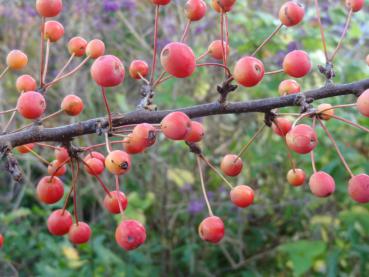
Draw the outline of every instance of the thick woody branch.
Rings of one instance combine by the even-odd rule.
[[[256,112],[260,112],[265,113],[277,108],[297,106],[302,106],[302,101],[309,103],[315,100],[347,95],[358,95],[364,90],[369,88],[369,79],[365,79],[354,83],[338,85],[331,85],[317,89],[310,90],[300,94],[289,95],[284,97],[268,98],[242,102],[231,102],[224,105],[218,102],[210,103],[179,109],[181,111],[185,113],[192,118],[208,116],[220,114],[236,114]],[[34,126],[28,129],[13,133],[5,134],[0,136],[0,145],[8,145],[13,147],[33,142],[51,141],[60,142],[71,140],[75,137],[82,136],[88,134],[99,133],[109,126],[106,118],[96,118],[74,124],[52,128],[44,128],[40,126]],[[113,123],[114,127],[145,122],[150,123],[158,123],[169,113],[174,110],[154,111],[139,110],[130,113],[114,116]]]

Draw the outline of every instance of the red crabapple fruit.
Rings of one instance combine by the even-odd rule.
[[[34,91],[29,91],[20,95],[18,99],[17,106],[17,110],[24,118],[31,119],[36,119],[40,117],[44,112],[46,108],[46,102],[44,96],[38,92]]]
[[[293,51],[288,53],[285,57],[283,62],[283,66],[284,72],[290,76],[297,78],[299,78],[303,77],[309,73],[312,67],[309,56],[308,55],[305,51],[299,50],[295,50]]]
[[[63,6],[62,0],[37,0],[36,3],[36,9],[39,14],[43,17],[54,17],[60,14],[61,10],[62,10]]]
[[[212,243],[216,244],[220,242],[223,239],[225,231],[223,222],[219,217],[215,216],[210,216],[206,218],[200,223],[200,224],[198,228],[199,235],[202,240]]]
[[[235,206],[236,205],[238,207],[245,208],[249,206],[253,203],[254,199],[254,191],[251,187],[244,185],[238,185],[231,190],[230,195],[231,200]]]
[[[20,70],[24,68],[28,63],[28,58],[26,54],[19,50],[12,50],[7,56],[6,60],[7,66],[11,69],[16,70]]]
[[[132,136],[133,136],[139,140],[141,140],[143,141],[145,146],[148,147],[153,145],[154,143],[155,145],[157,131],[155,127],[152,125],[148,123],[140,123],[142,124],[137,124],[132,131]]]
[[[237,0],[212,0],[212,6],[215,11],[219,13],[222,13],[229,12],[232,8],[236,1]]]
[[[126,173],[130,170],[131,164],[131,159],[128,153],[125,152],[120,150],[116,150],[109,153],[105,160],[105,166],[112,174],[117,175],[122,175]]]
[[[199,142],[203,139],[205,132],[204,134],[204,129],[203,125],[199,122],[195,121],[191,121],[191,127],[184,139],[186,142],[193,143]]]
[[[365,0],[346,0],[346,6],[348,9],[352,9],[353,12],[357,12],[360,11],[363,7],[365,3]]]
[[[365,174],[358,174],[360,175],[353,176],[349,181],[348,191],[351,198],[355,201],[359,203],[368,203],[369,201],[369,176]]]
[[[366,90],[358,97],[357,102],[357,108],[358,110],[363,116],[368,117],[369,117],[369,89],[367,90]]]
[[[304,184],[306,179],[306,175],[304,170],[297,168],[296,168],[288,171],[287,176],[287,180],[289,184],[295,187],[300,186]]]
[[[113,87],[118,85],[122,83],[124,79],[125,75],[125,70],[123,64],[120,59],[115,56],[111,55],[105,55],[96,59],[92,65],[90,71],[91,75],[94,80],[99,86],[106,87]]]
[[[118,226],[116,229],[115,236],[116,241],[120,247],[121,247],[127,251],[129,251],[137,248],[145,242],[146,238],[146,231],[144,226],[139,222],[135,220],[123,220]]]
[[[103,173],[103,172],[105,168],[104,162],[97,158],[90,158],[85,161],[85,169],[87,173],[93,176],[97,176]]]
[[[104,206],[110,213],[115,214],[119,214],[120,212],[119,202],[120,202],[122,207],[123,211],[126,209],[128,202],[128,201],[124,193],[120,191],[118,194],[118,191],[110,191],[110,197],[107,193],[106,195],[103,202]],[[118,199],[119,197],[119,201]]]
[[[35,91],[37,87],[37,85],[36,80],[31,76],[26,74],[18,77],[16,81],[16,87],[18,92],[22,92]]]
[[[255,86],[263,79],[265,71],[264,72],[264,67],[262,62],[256,58],[250,56],[246,56],[238,60],[235,66],[233,75],[235,80],[240,84],[246,87],[251,87]]]
[[[28,153],[34,148],[35,144],[33,143],[28,143],[30,144],[26,144],[24,145],[18,146],[15,148],[20,154],[24,154]]]
[[[291,130],[292,126],[292,122],[289,119],[285,118],[276,118],[272,124],[272,128],[273,132],[279,136],[284,137],[285,137],[287,133]]]
[[[152,3],[156,5],[166,5],[170,3],[172,1],[170,0],[151,0]]]
[[[50,42],[56,42],[63,37],[64,33],[64,28],[62,24],[60,22],[56,21],[47,21],[44,26],[44,37],[46,40],[50,40]]]
[[[57,202],[63,197],[64,193],[64,189],[62,181],[57,177],[46,176],[41,179],[38,184],[36,190],[37,195],[40,200],[41,201],[46,204],[53,204]]]
[[[90,226],[87,223],[80,221],[77,223],[72,224],[68,232],[68,236],[70,241],[74,244],[82,244],[88,242],[91,236],[91,230]]]
[[[61,104],[61,110],[62,110],[68,115],[72,116],[76,116],[80,114],[83,110],[84,106],[83,102],[81,98],[75,95],[69,95],[65,96]]]
[[[334,193],[335,189],[335,182],[333,178],[328,174],[326,172],[320,171],[315,173],[310,177],[309,182],[309,186],[311,191],[315,196],[324,198],[329,196]]]
[[[168,138],[174,140],[181,140],[185,139],[186,135],[190,131],[191,127],[191,121],[189,117],[185,114],[182,112],[176,111],[178,112],[173,112],[164,117],[162,121],[161,122],[161,129],[164,135]]]
[[[105,46],[104,42],[98,39],[92,39],[94,40],[89,41],[86,47],[86,55],[91,58],[94,59],[96,59],[101,56],[104,55],[105,51]]]
[[[221,162],[221,163],[220,167],[223,172],[225,175],[233,177],[239,175],[241,172],[243,167],[243,163],[241,159],[241,158],[236,155],[232,154],[229,154],[225,155]]]
[[[132,134],[128,134],[127,138],[125,139],[123,143],[124,149],[128,154],[135,154],[142,153],[146,148],[147,147],[144,140],[141,139],[131,133]]]
[[[327,121],[331,119],[331,118],[335,113],[334,109],[332,109],[332,105],[327,103],[322,103],[324,104],[320,104],[317,108],[317,113],[318,113],[320,118]]]
[[[207,8],[206,3],[202,0],[188,0],[185,5],[185,13],[187,18],[192,21],[198,21],[202,19],[205,16]]]
[[[298,24],[303,20],[305,12],[303,7],[301,4],[297,3],[294,1],[289,1],[282,5],[280,9],[279,14],[279,18],[283,25],[287,26],[288,27],[294,26]]]
[[[135,79],[140,80],[142,75],[143,78],[147,76],[149,71],[149,66],[145,61],[141,60],[133,60],[130,65],[129,70],[130,76]]]
[[[48,218],[47,222],[47,226],[50,233],[56,236],[61,236],[67,234],[69,230],[73,223],[72,217],[70,213],[66,210],[59,209],[54,211],[53,211]]]
[[[98,159],[104,163],[105,163],[105,156],[99,152],[95,151],[90,152],[88,155],[85,156],[83,160],[86,161],[89,159],[93,158],[97,158]]]
[[[279,86],[279,93],[281,96],[298,93],[301,91],[301,88],[297,81],[290,79],[289,79],[281,82]]]
[[[218,60],[222,60],[223,58],[223,48],[224,46],[225,53],[227,58],[230,52],[230,49],[229,44],[228,46],[224,40],[223,43],[223,47],[222,48],[221,40],[215,40],[209,45],[208,50],[209,53],[211,57]]]
[[[66,161],[70,158],[69,154],[66,148],[62,147],[58,147],[60,148],[55,149],[54,153],[56,160],[57,160],[62,163]]]
[[[55,160],[51,162],[48,167],[48,174],[54,176],[61,176],[65,174],[67,169],[65,163],[63,166],[62,164],[59,160]]]
[[[0,235],[0,249],[3,247],[4,243],[4,237],[1,233]]]
[[[73,37],[68,43],[68,50],[71,55],[73,54],[77,57],[82,57],[86,52],[87,42],[84,38],[80,37]]]
[[[195,56],[191,48],[187,45],[183,43],[179,42],[173,42],[166,45],[163,49],[160,56],[161,63],[165,71],[177,78],[185,78],[191,76],[195,69],[196,63]]]
[[[286,136],[286,141],[289,148],[297,153],[302,154],[306,154],[310,152],[317,146],[318,140],[315,130],[309,126],[304,124],[301,124],[296,126],[289,131]]]

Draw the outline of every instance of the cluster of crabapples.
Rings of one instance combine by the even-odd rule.
[[[115,238],[119,246],[126,250],[132,250],[143,244],[146,239],[146,231],[144,226],[136,220],[125,219],[124,212],[128,204],[126,196],[119,188],[119,176],[127,174],[131,167],[131,155],[142,153],[155,143],[159,130],[168,139],[176,141],[184,141],[189,145],[199,143],[204,138],[204,127],[200,122],[194,121],[181,111],[176,111],[166,115],[159,125],[144,123],[115,128],[118,134],[121,127],[130,133],[120,142],[123,150],[112,150],[107,136],[107,156],[94,150],[98,145],[79,149],[86,154],[83,158],[70,147],[55,147],[55,160],[47,164],[48,175],[39,180],[36,190],[39,200],[45,204],[53,204],[58,202],[64,197],[64,185],[61,176],[66,174],[68,165],[72,168],[72,186],[63,207],[52,212],[47,221],[47,227],[51,234],[58,236],[67,235],[73,244],[80,244],[88,242],[91,236],[91,227],[86,223],[78,220],[76,212],[76,185],[80,162],[87,174],[95,176],[106,193],[103,203],[107,211],[113,214],[122,214],[123,219],[117,227],[115,233]],[[101,89],[109,119],[109,131],[114,131],[110,111],[106,97],[106,88],[115,87],[123,83],[125,76],[125,68],[122,61],[114,55],[106,55],[104,42],[98,39],[87,41],[81,37],[74,37],[68,41],[68,48],[71,58],[57,76],[50,82],[46,83],[47,63],[42,55],[40,84],[30,75],[21,75],[16,81],[16,88],[20,93],[16,108],[5,112],[18,112],[23,118],[42,122],[59,113],[63,112],[70,116],[77,116],[83,111],[84,103],[77,95],[68,95],[63,99],[59,111],[43,118],[46,109],[46,92],[50,87],[75,73],[90,59],[94,60],[90,69],[91,77]],[[227,66],[227,59],[231,51],[227,37],[212,41],[206,52],[197,57],[189,45],[185,43],[187,28],[181,41],[171,42],[164,46],[160,54],[160,62],[165,72],[154,82],[156,51],[154,56],[150,82],[146,78],[150,73],[149,64],[143,60],[135,60],[130,63],[129,74],[133,79],[146,81],[153,89],[164,80],[164,74],[177,78],[186,78],[191,76],[199,66],[220,66],[226,69],[228,82],[234,81],[244,87],[253,87],[259,84],[266,74],[263,62],[255,57],[256,53],[244,56],[237,60],[231,73]],[[304,124],[294,126],[288,119],[278,117],[273,120],[272,128],[275,133],[284,138],[290,150],[300,154],[310,153],[316,147],[318,140],[314,128]],[[47,41],[47,49],[64,36],[64,26],[56,20],[45,20],[59,15],[63,7],[62,0],[36,0],[36,9],[42,19],[42,48]],[[308,74],[312,67],[308,54],[302,50],[295,50],[285,55],[282,72],[294,78],[301,78]],[[223,221],[218,217],[213,215],[209,206],[209,215],[200,224],[198,229],[201,239],[213,243],[221,242],[225,232]],[[279,10],[280,27],[284,26],[288,28],[297,25],[303,20],[305,13],[303,6],[294,1],[287,1]],[[309,182],[312,193],[320,197],[326,197],[333,193],[335,186],[334,179],[325,172],[319,171],[312,175]],[[349,182],[349,194],[356,202],[369,203],[369,176],[361,174],[351,178]],[[234,205],[243,208],[250,206],[254,200],[254,190],[247,185],[239,185],[231,188],[230,198]],[[207,12],[207,4],[202,0],[188,0],[185,5],[185,14],[189,23],[201,20]],[[222,160],[220,166],[224,175],[232,177],[241,174],[243,163],[240,155],[227,154]],[[19,50],[13,50],[7,55],[7,70],[22,70],[28,63],[27,55]],[[223,17],[232,10],[237,0],[212,0],[211,7]],[[306,177],[303,169],[293,168],[288,172],[287,179],[292,186],[299,186],[304,184]],[[282,82],[278,88],[281,96],[300,92],[300,85],[294,80],[290,79]],[[365,116],[369,116],[369,91],[365,91],[357,100],[358,111]],[[328,103],[319,106],[315,114],[321,120],[329,120],[335,112]],[[106,170],[115,176],[116,184],[115,190],[109,190],[99,176]],[[364,0],[346,0],[346,5],[353,13],[361,10],[364,4]],[[42,143],[30,143],[16,148],[20,154],[31,153],[36,154],[33,149]],[[70,72],[64,73],[73,58],[86,56],[82,63]],[[74,193],[74,222],[71,214],[66,208],[72,192]],[[158,8],[170,4],[171,0],[150,0]],[[207,55],[223,64],[210,63],[198,64]],[[210,167],[214,168],[201,154],[197,154],[199,159],[207,161]],[[4,237],[0,234],[0,248]],[[223,175],[215,169],[217,173],[226,181]],[[77,174],[73,171],[77,163]]]

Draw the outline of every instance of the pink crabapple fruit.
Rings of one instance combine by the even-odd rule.
[[[75,95],[71,95],[73,94],[65,96],[61,104],[61,110],[63,110],[67,115],[72,116],[76,116],[80,114],[83,110],[84,106],[84,104],[81,98]]]
[[[73,54],[77,57],[82,57],[86,52],[87,42],[84,38],[80,37],[73,37],[68,43],[68,50],[71,55]]]
[[[198,21],[202,19],[205,16],[207,9],[206,3],[202,0],[188,0],[185,5],[185,13],[187,18],[192,21]]]
[[[116,86],[120,84],[124,81],[125,74],[125,70],[123,64],[120,59],[115,56],[111,55],[105,55],[101,56],[95,60],[90,69],[91,75],[94,80],[99,86],[106,87],[112,87]]]
[[[28,143],[30,144],[26,144],[24,145],[18,146],[15,148],[20,154],[24,154],[28,153],[34,148],[35,144],[33,143]]]
[[[37,85],[36,80],[31,76],[26,74],[18,77],[16,81],[16,87],[18,92],[22,92],[35,91],[37,87]]]
[[[193,143],[199,142],[203,139],[204,135],[205,134],[203,125],[199,122],[195,121],[191,121],[191,127],[184,139],[186,142]]]
[[[167,138],[174,140],[181,140],[185,139],[186,135],[190,131],[191,127],[191,121],[189,117],[185,114],[182,112],[176,111],[178,112],[173,112],[164,117],[162,121],[160,126],[163,133]]]
[[[309,186],[311,191],[315,196],[324,198],[329,196],[334,193],[335,189],[335,182],[331,175],[327,174],[326,172],[320,171],[315,173],[310,177],[309,182]]]
[[[331,119],[331,118],[335,113],[334,109],[332,109],[332,105],[327,103],[322,103],[324,104],[320,104],[317,108],[317,113],[318,113],[320,118],[327,121]]]
[[[290,52],[285,56],[285,57],[283,61],[283,66],[284,72],[290,76],[297,78],[301,78],[308,74],[310,71],[312,66],[308,55],[305,51],[299,50],[295,50]]]
[[[128,202],[128,201],[124,193],[120,191],[110,191],[111,196],[110,197],[107,193],[106,195],[103,202],[104,206],[110,213],[115,214],[119,214],[120,212],[119,202],[120,202],[122,207],[123,211],[126,209]],[[118,199],[119,197],[119,201]]]
[[[19,50],[13,50],[7,55],[6,62],[8,67],[13,70],[20,70],[24,68],[28,63],[28,58],[26,54]]]
[[[94,39],[90,41],[89,41],[86,47],[86,55],[91,58],[94,59],[96,59],[101,56],[104,55],[105,51],[105,45],[103,41],[98,39]]]
[[[317,146],[318,140],[315,130],[309,126],[304,124],[299,124],[301,125],[297,125],[293,128],[287,133],[286,138],[287,146],[292,150],[299,154],[305,154],[309,153]]]
[[[232,154],[228,154],[224,156],[221,162],[220,168],[225,175],[233,177],[239,175],[241,172],[243,167],[243,163],[241,158],[236,155]]]
[[[196,65],[195,56],[191,48],[187,45],[183,43],[179,42],[171,42],[164,47],[161,53],[160,58],[161,63],[165,71],[177,78],[185,78],[190,76],[194,72]]]
[[[62,24],[60,22],[56,21],[47,21],[44,26],[44,37],[45,39],[50,41],[51,42],[56,42],[63,37],[64,33],[64,28]]]
[[[236,0],[212,0],[212,6],[215,11],[219,13],[223,13],[231,11],[231,8],[232,10],[234,3],[235,5]]]
[[[215,216],[210,216],[206,218],[205,218],[200,224],[198,228],[198,232],[201,239],[208,242],[215,244],[219,243],[223,238],[225,233],[224,224],[222,220],[219,217]]]
[[[72,224],[68,232],[68,236],[70,241],[74,244],[82,244],[88,242],[91,236],[91,230],[90,226],[87,223],[80,221],[77,223]]]
[[[65,163],[63,166],[62,164],[59,160],[55,160],[51,162],[48,167],[48,174],[52,175],[53,176],[61,176],[65,174],[67,169]]]
[[[29,91],[20,95],[17,102],[17,110],[21,115],[22,116],[27,119],[36,119],[40,117],[44,112],[46,108],[46,102],[44,96],[38,92],[34,91]]]
[[[105,160],[105,166],[109,172],[110,172],[115,175],[122,175],[126,173],[130,170],[131,164],[131,159],[129,154],[123,151],[119,150],[114,150],[108,154]]]
[[[236,205],[238,207],[245,208],[253,204],[254,198],[254,191],[251,187],[244,185],[238,185],[231,190],[230,195],[231,200],[235,206]]]
[[[250,56],[246,56],[238,60],[235,66],[233,75],[235,80],[240,84],[246,87],[252,87],[257,85],[263,79],[265,71],[264,70],[264,66],[262,62],[256,58]]]
[[[297,81],[290,79],[289,79],[281,82],[278,89],[279,93],[281,96],[298,93],[301,91],[301,88]]]
[[[353,176],[349,181],[348,191],[351,198],[355,201],[359,203],[368,203],[369,201],[369,176],[365,174],[358,174],[360,175]]]
[[[120,247],[121,247],[127,251],[129,251],[137,248],[145,242],[146,238],[146,231],[144,226],[139,222],[135,220],[123,220],[118,226],[116,229],[115,236],[116,241]]]
[[[288,171],[287,176],[287,180],[289,184],[295,187],[300,186],[304,184],[306,179],[306,175],[304,170],[297,168],[296,168]]]
[[[87,173],[93,176],[97,176],[102,174],[104,171],[105,167],[104,162],[97,158],[90,158],[85,161],[86,165],[85,164],[85,169]]]
[[[215,40],[209,45],[208,49],[209,55],[213,58],[217,60],[221,60],[223,59],[223,47],[225,48],[224,49],[225,51],[225,56],[228,57],[230,52],[230,49],[229,44],[228,46],[224,40],[222,48],[221,40]]]
[[[41,179],[38,184],[36,190],[37,195],[40,201],[46,204],[53,204],[57,202],[63,197],[64,193],[64,191],[63,182],[57,177],[46,176]]]
[[[357,102],[357,108],[360,113],[361,114],[366,117],[369,117],[369,89],[367,89],[358,97]]]
[[[140,80],[142,75],[143,78],[147,76],[149,72],[149,66],[145,61],[141,60],[133,60],[130,65],[129,70],[130,76],[135,79]]]
[[[281,137],[285,137],[287,133],[291,130],[292,126],[292,122],[288,119],[286,118],[276,118],[272,124],[272,129],[274,133]]]
[[[60,147],[54,150],[55,159],[62,163],[66,161],[70,158],[69,154],[66,148],[64,147]]]
[[[93,158],[97,158],[98,159],[102,162],[105,163],[105,156],[99,152],[95,151],[91,151],[88,155],[85,156],[83,160],[86,161],[89,159]]]
[[[153,145],[154,143],[155,145],[157,131],[155,127],[152,125],[148,123],[140,123],[142,124],[137,124],[132,131],[132,136],[133,136],[139,140],[141,140],[143,141],[145,146],[148,147]]]
[[[287,26],[288,27],[294,26],[298,24],[303,20],[305,12],[303,6],[300,4],[294,1],[289,1],[282,5],[280,9],[279,14],[279,18],[283,25]]]
[[[59,209],[54,211],[53,211],[48,218],[47,222],[47,226],[50,233],[56,236],[62,236],[68,233],[69,230],[73,223],[72,217],[70,213],[66,210]]]
[[[54,17],[60,14],[61,10],[62,10],[63,6],[62,0],[37,0],[36,3],[36,9],[39,14],[43,17]]]
[[[346,6],[348,9],[352,9],[353,12],[357,12],[360,11],[363,7],[365,3],[365,0],[346,0]]]

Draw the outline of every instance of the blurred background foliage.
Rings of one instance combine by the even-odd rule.
[[[201,193],[194,155],[189,152],[185,144],[160,139],[158,143],[144,154],[133,158],[134,168],[124,179],[124,190],[129,198],[127,216],[144,222],[148,235],[146,243],[135,251],[125,252],[116,245],[113,233],[120,217],[113,217],[102,208],[103,191],[92,177],[84,174],[79,178],[79,215],[92,225],[93,231],[91,243],[81,246],[74,246],[64,237],[53,237],[48,233],[45,222],[50,212],[63,204],[44,206],[35,198],[35,186],[39,178],[46,174],[46,168],[30,155],[18,155],[25,173],[26,182],[21,185],[13,183],[4,171],[0,173],[0,232],[5,235],[5,246],[0,252],[0,276],[245,276],[366,276],[369,271],[369,206],[355,204],[347,195],[348,177],[328,139],[318,127],[320,143],[316,151],[317,167],[334,175],[337,187],[335,194],[327,199],[317,199],[311,195],[307,185],[300,188],[292,188],[287,184],[285,176],[289,168],[285,146],[282,140],[267,129],[244,157],[245,169],[240,176],[231,180],[235,184],[248,184],[256,190],[255,206],[242,210],[235,208],[230,202],[227,188],[214,173],[206,168],[206,182],[214,212],[224,220],[226,227],[226,237],[220,245],[212,245],[199,240],[197,226],[207,213]],[[120,57],[127,68],[131,60],[139,58],[150,62],[151,56],[154,8],[149,0],[64,0],[64,11],[57,19],[64,24],[66,32],[63,40],[51,47],[50,79],[56,74],[69,57],[66,45],[70,38],[79,35],[87,39],[100,38],[106,43],[107,51]],[[304,90],[325,85],[316,67],[324,62],[319,30],[315,16],[314,0],[301,1],[306,6],[306,16],[302,25],[282,31],[259,55],[268,71],[280,68],[284,55],[293,49],[305,49],[310,53],[314,66],[312,73],[300,82]],[[37,76],[39,65],[39,20],[31,0],[0,0],[0,50],[3,64],[7,53],[14,48],[22,49],[29,55],[30,63],[25,73]],[[231,52],[230,65],[243,55],[250,54],[279,23],[276,16],[283,1],[249,1],[237,1],[233,11],[229,15]],[[237,153],[262,123],[262,114],[215,116],[202,119],[206,127],[206,136],[202,146],[207,157],[217,166],[225,153]],[[217,100],[216,85],[222,81],[222,71],[214,68],[199,68],[191,78],[184,80],[169,80],[158,88],[155,102],[160,109],[176,108]],[[369,27],[366,10],[356,13],[346,42],[335,63],[336,83],[350,82],[365,78],[369,73],[365,60],[368,50]],[[46,125],[54,126],[105,115],[99,88],[91,81],[88,65],[79,74],[64,81],[48,92],[48,114],[56,110],[65,94],[75,93],[84,99],[87,108],[77,120],[61,116]],[[355,173],[368,172],[369,137],[360,131],[331,120],[327,124]],[[161,9],[159,49],[172,40],[179,40],[186,21],[183,11],[185,0],[172,0],[173,3]],[[206,18],[192,25],[188,41],[197,56],[203,53],[212,40],[219,39],[219,17],[209,8]],[[344,1],[321,1],[322,17],[330,51],[334,49],[343,28],[346,15]],[[140,99],[139,90],[141,83],[133,80],[127,75],[124,85],[107,91],[113,110],[123,113],[133,110]],[[230,96],[231,102],[277,96],[278,83],[287,76],[266,76],[261,85],[251,89],[240,88]],[[21,73],[6,75],[0,86],[0,109],[4,110],[13,107],[16,102],[15,80]],[[342,116],[367,126],[369,122],[352,109],[337,111]],[[75,140],[75,144],[83,146],[101,142],[103,138],[87,136]],[[312,171],[308,156],[297,156],[297,164],[310,175]],[[347,96],[328,100],[331,104],[352,103],[355,98]],[[37,147],[36,151],[51,161],[54,153]],[[113,186],[113,176],[106,174],[102,177],[109,186]],[[68,173],[63,179],[69,188],[71,179]],[[25,123],[18,117],[15,125],[20,126]],[[291,107],[282,111],[296,111]],[[6,122],[7,118],[1,117],[1,123]]]

